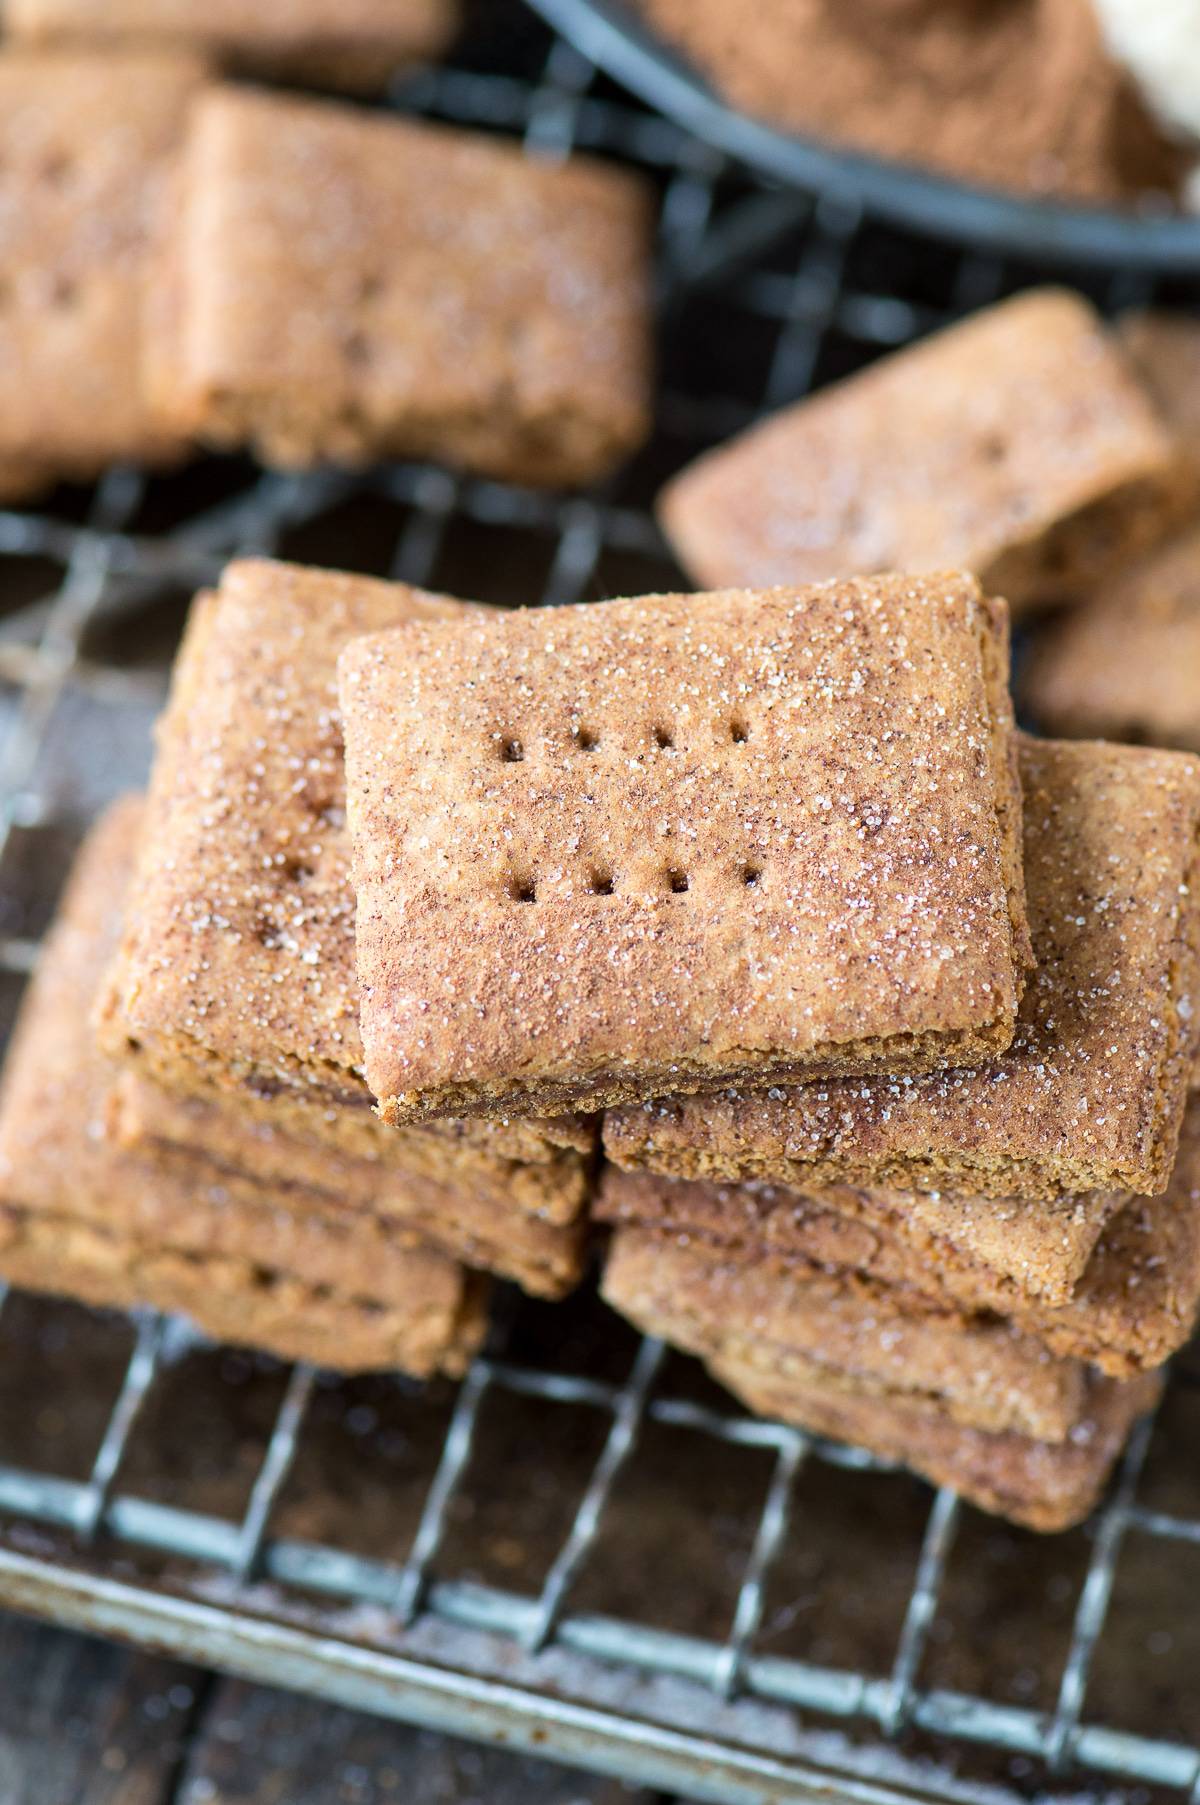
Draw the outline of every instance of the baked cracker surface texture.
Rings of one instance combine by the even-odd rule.
[[[353,1271],[359,1294],[379,1300],[379,1286],[402,1248],[425,1246],[479,1271],[514,1280],[536,1295],[562,1296],[582,1278],[585,1257],[587,1173],[576,1153],[565,1153],[562,1161],[529,1166],[444,1141],[428,1168],[358,1159],[321,1142],[305,1140],[245,1112],[240,1095],[230,1090],[202,1097],[177,1096],[156,1086],[134,1065],[115,1068],[92,1047],[88,1025],[93,994],[111,955],[111,943],[100,936],[83,944],[73,1007],[61,1009],[54,1051],[63,1092],[92,1097],[106,1135],[128,1156],[121,1170],[125,1209],[121,1224],[179,1250],[251,1257],[270,1270],[292,1269],[345,1291],[345,1270]],[[112,1230],[110,1195],[78,1187],[70,1197],[51,1200]],[[115,854],[105,875],[115,890],[127,891],[136,853],[131,832],[122,867]],[[407,1258],[401,1275],[411,1293],[415,1261]],[[569,1193],[565,1165],[580,1181]]]
[[[1192,526],[1172,537],[1108,583],[1101,584],[1085,604],[1047,626],[1034,645],[1022,673],[1023,698],[1037,723],[1048,731],[1069,736],[1096,737],[1200,751],[1200,526]]]
[[[1120,316],[1115,323],[1116,337],[1192,464],[1200,469],[1200,322],[1193,314],[1150,308],[1133,309]]]
[[[255,1198],[231,1199],[218,1171],[197,1160],[185,1175],[174,1177],[118,1148],[105,1131],[111,1072],[87,1029],[88,1005],[105,958],[117,934],[142,810],[139,799],[116,804],[87,839],[25,1000],[4,1070],[0,1107],[0,1270],[11,1282],[119,1307],[135,1302],[184,1311],[208,1331],[294,1357],[319,1358],[336,1365],[399,1365],[412,1372],[459,1371],[483,1335],[485,1283],[425,1243],[401,1235],[381,1253],[369,1225],[355,1238],[352,1218],[318,1227],[263,1188]],[[335,1329],[343,1319],[347,1337],[339,1353]]]
[[[454,1300],[451,1335],[432,1275],[411,1274],[418,1292],[407,1306],[382,1305],[358,1296],[337,1294],[292,1274],[271,1272],[245,1261],[140,1244],[85,1224],[7,1210],[0,1211],[0,1267],[13,1286],[72,1299],[96,1308],[127,1309],[146,1306],[187,1317],[206,1337],[345,1372],[404,1370],[416,1377],[461,1376],[481,1342],[487,1327],[486,1280],[465,1274],[462,1295]]]
[[[410,625],[352,643],[340,661],[367,1077],[385,1120],[579,1108],[793,1072],[938,1065],[1009,1044],[1028,951],[1018,847],[1020,807],[1004,669],[1006,615],[964,574],[925,579],[885,578],[790,590],[677,595]]]
[[[166,399],[155,394],[152,293],[162,252],[168,191],[194,101],[204,85],[204,65],[187,55],[144,53],[109,57],[9,49],[0,54],[0,265],[4,272],[4,303],[0,318],[0,374],[5,402],[0,414],[0,484],[27,491],[37,476],[91,477],[118,460],[170,461],[183,454],[187,439]]]
[[[4,25],[14,40],[31,45],[99,50],[189,48],[235,68],[350,88],[378,86],[399,66],[438,55],[450,45],[461,18],[460,0],[266,0],[249,7],[241,0],[7,0]]]
[[[198,110],[189,140],[171,256],[179,326],[173,384],[188,403],[198,436],[220,445],[254,447],[267,462],[288,467],[389,456],[430,457],[510,480],[565,488],[606,474],[642,443],[650,428],[650,204],[639,177],[584,158],[543,162],[489,136],[320,101],[217,87]]]
[[[660,518],[685,567],[698,585],[808,583],[855,572],[968,568],[1015,609],[1072,598],[1153,543],[1195,503],[1196,484],[1188,461],[1101,319],[1081,297],[1060,290],[1039,290],[1005,301],[820,391],[700,458],[667,486],[660,500]]]
[[[440,1126],[435,1132],[389,1134],[374,1118],[362,1073],[341,725],[336,694],[336,654],[351,637],[421,615],[454,620],[468,606],[381,581],[263,560],[242,560],[227,566],[219,590],[201,596],[193,608],[162,721],[146,810],[145,851],[134,885],[126,930],[100,999],[100,1032],[108,1052],[136,1060],[167,1089],[229,1091],[258,1116],[358,1155],[434,1176],[464,1166],[472,1142],[496,1163],[494,1178],[511,1196],[511,1162],[556,1163],[563,1179],[557,1202],[547,1184],[529,1199],[536,1213],[568,1219],[579,1212],[581,1159],[590,1151],[593,1130],[581,1120]]]
[[[1078,1418],[1086,1391],[1086,1369],[1079,1360],[1055,1358],[1042,1343],[1002,1320],[964,1314],[906,1286],[880,1284],[860,1272],[826,1270],[809,1264],[744,1263],[707,1244],[638,1229],[621,1229],[614,1237],[604,1273],[604,1297],[645,1331],[711,1360],[736,1355],[748,1345],[783,1362],[795,1355],[832,1371],[860,1389],[935,1403],[956,1421],[993,1431],[1015,1429],[1049,1441],[1065,1440]]]
[[[1015,1040],[1000,1058],[939,1073],[727,1090],[702,1102],[685,1097],[612,1113],[605,1120],[606,1151],[616,1163],[697,1178],[765,1178],[803,1189],[835,1184],[1008,1197],[1051,1203],[1093,1192],[1158,1194],[1171,1178],[1191,1069],[1197,977],[1197,834],[1200,827],[1200,763],[1188,755],[1090,742],[1024,740],[1019,751],[1024,794],[1025,873],[1037,968],[1025,988]]]
[[[652,1226],[781,1259],[796,1255],[838,1265],[865,1263],[868,1270],[896,1269],[905,1282],[972,1300],[995,1299],[1003,1313],[1041,1301],[1053,1305],[1070,1301],[1106,1227],[1129,1203],[1128,1195],[1092,1194],[1051,1205],[1026,1199],[915,1192],[832,1184],[804,1191],[756,1178],[741,1183],[684,1179],[605,1165],[593,1208],[598,1220]]]
[[[770,1185],[719,1186],[606,1169],[593,1212],[596,1221],[700,1250],[734,1270],[778,1273],[781,1287],[812,1272],[860,1274],[899,1293],[921,1292],[947,1310],[994,1324],[1003,1319],[1063,1359],[1083,1361],[1122,1379],[1159,1366],[1191,1337],[1200,1304],[1200,1101],[1190,1101],[1172,1181],[1160,1197],[1130,1200],[1096,1231],[1089,1254],[1071,1284],[1051,1296],[1032,1292],[1004,1272],[965,1257],[959,1244],[914,1223],[907,1209],[876,1203],[841,1214],[849,1188],[816,1198]]]
[[[940,1409],[894,1396],[871,1396],[853,1391],[816,1365],[793,1360],[783,1372],[744,1358],[713,1362],[711,1372],[753,1411],[865,1449],[914,1470],[936,1485],[949,1487],[979,1508],[1044,1533],[1063,1531],[1086,1519],[1099,1500],[1113,1466],[1137,1420],[1152,1409],[1161,1389],[1162,1379],[1155,1373],[1125,1383],[1096,1376],[1090,1381],[1087,1402],[1071,1436],[1063,1442],[1045,1442],[1010,1431],[997,1434],[957,1424]]]
[[[508,1167],[512,1195],[504,1195],[504,1169],[488,1157],[471,1156],[430,1174],[358,1159],[318,1142],[305,1141],[244,1114],[233,1097],[180,1097],[161,1090],[135,1070],[123,1070],[110,1087],[107,1132],[136,1157],[138,1171],[164,1174],[175,1184],[202,1181],[230,1205],[247,1211],[267,1193],[282,1213],[355,1246],[418,1239],[476,1269],[513,1280],[531,1293],[558,1298],[573,1289],[583,1277],[586,1244],[585,1185],[580,1182],[573,1219],[561,1222],[535,1210],[530,1188],[540,1178],[556,1216],[564,1179],[555,1164]]]

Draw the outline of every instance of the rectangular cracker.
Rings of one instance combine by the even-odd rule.
[[[140,801],[130,798],[110,811],[85,843],[26,997],[5,1066],[0,1104],[0,1271],[10,1281],[121,1306],[135,1301],[188,1312],[210,1330],[296,1357],[322,1345],[334,1364],[359,1362],[352,1333],[357,1315],[373,1316],[383,1361],[420,1373],[461,1370],[485,1330],[482,1282],[434,1248],[399,1233],[381,1253],[375,1228],[358,1232],[352,1212],[322,1229],[260,1189],[258,1206],[245,1211],[210,1170],[206,1186],[198,1159],[185,1177],[173,1176],[115,1146],[104,1130],[110,1076],[86,1029],[89,994],[116,933],[140,815]],[[345,1314],[348,1332],[344,1357],[331,1331]]]
[[[699,586],[801,584],[857,572],[967,567],[1015,609],[1072,598],[1152,543],[1191,507],[1197,485],[1191,467],[1097,314],[1081,296],[1046,288],[1003,302],[830,386],[699,459],[668,485],[660,500],[660,519],[685,567]]]
[[[428,1250],[413,1260],[407,1301],[384,1305],[317,1287],[292,1271],[276,1272],[238,1260],[145,1245],[85,1222],[0,1207],[0,1269],[9,1283],[29,1290],[68,1297],[97,1308],[130,1309],[141,1305],[186,1316],[210,1338],[346,1372],[400,1369],[418,1377],[462,1376],[486,1330],[486,1281],[473,1274],[451,1279],[447,1263],[434,1270]],[[449,1278],[450,1299],[439,1297]]]
[[[616,1164],[702,1179],[763,1178],[806,1190],[841,1184],[909,1191],[967,1193],[1053,1204],[1091,1192],[1155,1194],[1166,1188],[1174,1162],[1191,1063],[1198,960],[1197,834],[1200,829],[1200,762],[1179,754],[1080,742],[1025,740],[1020,753],[1025,815],[1025,875],[1037,970],[1024,991],[1016,1039],[1006,1053],[971,1070],[725,1092],[701,1103],[686,1097],[615,1112],[605,1120],[605,1148]]]
[[[389,1134],[374,1118],[362,1073],[341,729],[336,697],[336,656],[349,637],[421,614],[454,619],[466,606],[398,585],[257,559],[230,564],[216,593],[197,599],[177,662],[147,803],[147,856],[133,892],[128,926],[100,1002],[100,1030],[108,1052],[134,1058],[167,1090],[232,1093],[263,1120],[407,1173],[450,1173],[467,1143],[496,1160],[496,1182],[507,1186],[512,1162],[551,1164],[564,1180],[556,1201],[551,1184],[535,1188],[534,1211],[565,1222],[580,1210],[582,1161],[594,1146],[594,1129],[581,1120],[503,1122]]]
[[[74,969],[56,975],[61,1019],[43,1027],[65,1092],[89,1099],[109,1139],[129,1155],[124,1181],[131,1211],[142,1207],[152,1228],[161,1189],[189,1198],[200,1192],[221,1203],[236,1232],[273,1216],[325,1225],[363,1250],[388,1232],[410,1245],[419,1241],[469,1265],[513,1280],[540,1295],[562,1296],[582,1278],[585,1248],[586,1171],[577,1153],[565,1152],[560,1162],[528,1166],[429,1135],[426,1161],[395,1168],[384,1159],[362,1160],[242,1114],[240,1100],[229,1091],[202,1098],[176,1097],[149,1082],[136,1068],[117,1071],[93,1043],[87,1025],[97,987],[111,958],[118,926],[114,916],[112,932],[80,943]],[[95,879],[99,911],[103,881],[117,900],[129,891],[141,822],[132,806],[125,813],[126,840],[109,846],[107,865]],[[197,1223],[206,1252],[205,1210],[192,1206],[187,1214]],[[91,1205],[106,1220],[110,1200],[101,1193]],[[80,1196],[71,1207],[88,1214],[88,1199]],[[72,974],[76,990],[63,1000]]]
[[[13,41],[44,47],[71,47],[103,51],[188,48],[234,68],[259,71],[348,88],[380,86],[395,69],[407,63],[439,56],[449,45],[461,22],[460,0],[262,0],[250,7],[242,0],[6,0],[5,27]]]
[[[1192,314],[1147,308],[1130,310],[1117,319],[1114,330],[1118,342],[1194,467],[1200,470],[1200,321]]]
[[[1069,1439],[1051,1444],[1013,1433],[992,1434],[956,1424],[942,1412],[902,1398],[860,1395],[827,1373],[792,1360],[785,1371],[772,1371],[750,1359],[713,1363],[712,1373],[753,1411],[865,1449],[906,1466],[939,1486],[946,1485],[979,1508],[1040,1532],[1059,1532],[1085,1520],[1099,1500],[1110,1472],[1138,1418],[1152,1409],[1161,1391],[1161,1376],[1151,1373],[1125,1383],[1096,1376],[1089,1383],[1087,1402]]]
[[[208,1151],[209,1157],[268,1182],[292,1180],[339,1194],[349,1203],[393,1213],[390,1204],[412,1194],[413,1181],[425,1180],[472,1195],[482,1207],[512,1210],[551,1225],[570,1227],[582,1219],[591,1189],[589,1165],[572,1149],[547,1157],[544,1146],[532,1162],[445,1135],[396,1135],[406,1154],[400,1167],[386,1157],[388,1136],[375,1132],[368,1153],[359,1155],[317,1135],[307,1135],[279,1110],[279,1098],[267,1100],[261,1109],[247,1109],[242,1095],[226,1089],[191,1095],[164,1090],[134,1062],[121,1071],[114,1086],[113,1132],[130,1148],[158,1145]]]
[[[642,443],[650,427],[650,210],[641,179],[580,157],[564,163],[539,162],[490,136],[304,99],[219,87],[200,106],[190,135],[172,253],[175,359],[166,379],[202,438],[222,446],[252,446],[267,462],[288,467],[389,456],[432,457],[504,479],[562,487],[598,479]]]
[[[1200,666],[1200,526],[1193,525],[1156,548],[1130,570],[1097,587],[1087,602],[1039,634],[1022,675],[1023,698],[1034,719],[1048,731],[1072,737],[1102,737],[1200,752],[1200,688],[1195,675]]]
[[[89,477],[122,460],[165,461],[183,454],[187,441],[170,408],[162,408],[153,393],[150,316],[163,229],[167,187],[205,71],[198,59],[164,52],[110,56],[7,50],[0,57],[0,365],[5,402],[0,412],[0,473],[12,472],[26,490],[35,475]]]
[[[795,1355],[867,1392],[931,1403],[956,1422],[994,1432],[1012,1430],[1048,1441],[1064,1440],[1078,1418],[1086,1389],[1086,1370],[1081,1361],[1054,1357],[1042,1342],[998,1318],[969,1315],[910,1287],[877,1282],[858,1269],[827,1270],[808,1263],[747,1261],[710,1242],[638,1228],[620,1228],[613,1237],[601,1287],[607,1301],[642,1330],[711,1361],[736,1357],[749,1344],[782,1361]]]
[[[599,1107],[664,1089],[695,1090],[793,1072],[939,1065],[1008,1045],[1028,952],[1019,859],[1019,807],[1004,669],[1007,619],[967,575],[915,580],[893,577],[800,590],[673,596],[422,622],[352,642],[340,661],[367,1077],[387,1122],[441,1115]]]
[[[542,1172],[529,1171],[505,1196],[528,1199],[532,1212],[562,1221],[573,1219],[588,1188],[598,1129],[596,1121],[579,1115],[545,1119],[507,1117],[496,1121],[444,1119],[410,1130],[383,1129],[364,1083],[340,1099],[256,1072],[238,1077],[214,1063],[205,1065],[185,1055],[173,1060],[169,1051],[121,1037],[118,1022],[109,1012],[122,988],[126,961],[118,952],[102,995],[101,1034],[127,1067],[170,1090],[182,1101],[234,1104],[244,1120],[386,1170],[445,1175],[471,1160],[474,1182],[490,1164],[495,1182],[505,1186],[515,1167],[542,1167]]]
[[[606,1170],[593,1213],[598,1221],[711,1250],[713,1257],[746,1270],[763,1268],[802,1284],[807,1270],[860,1273],[882,1285],[921,1293],[965,1317],[1003,1318],[1062,1358],[1084,1361],[1117,1378],[1158,1367],[1191,1337],[1200,1307],[1200,1099],[1189,1103],[1172,1183],[1160,1197],[1129,1202],[1106,1223],[1076,1281],[1052,1299],[1032,1293],[1000,1270],[965,1258],[960,1243],[914,1223],[901,1198],[887,1202],[846,1188],[812,1197],[771,1185],[719,1186]]]
[[[583,1277],[586,1230],[582,1166],[575,1155],[564,1155],[581,1180],[570,1221],[554,1221],[568,1193],[564,1175],[553,1165],[525,1166],[468,1153],[461,1163],[428,1173],[399,1172],[284,1133],[276,1125],[245,1119],[231,1098],[180,1098],[163,1091],[135,1072],[123,1072],[110,1092],[106,1122],[110,1136],[136,1156],[137,1170],[193,1191],[202,1185],[234,1206],[234,1214],[261,1210],[265,1190],[275,1211],[329,1234],[351,1230],[353,1245],[417,1239],[475,1268],[513,1280],[533,1294],[560,1298],[576,1287]]]
[[[834,1265],[860,1265],[885,1277],[975,1301],[988,1297],[1006,1314],[1041,1304],[1069,1303],[1106,1228],[1131,1202],[1127,1195],[1090,1194],[1058,1205],[946,1193],[928,1194],[832,1184],[804,1191],[763,1180],[704,1182],[605,1165],[593,1208],[596,1220],[654,1227],[773,1258],[803,1257]]]

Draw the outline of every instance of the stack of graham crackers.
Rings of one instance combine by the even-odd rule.
[[[483,1334],[485,1285],[474,1273],[499,1272],[541,1295],[560,1296],[582,1273],[585,1204],[597,1129],[581,1117],[448,1120],[395,1132],[375,1120],[363,1076],[335,660],[350,637],[419,616],[453,617],[461,608],[392,585],[262,563],[241,563],[195,605],[162,724],[149,797],[119,803],[87,842],[20,1018],[0,1113],[0,1184],[5,1202],[0,1267],[15,1282],[60,1289],[100,1302],[146,1301],[187,1312],[214,1334],[341,1366],[458,1371]]]
[[[583,1276],[586,1206],[608,1235],[604,1295],[638,1325],[700,1355],[751,1407],[869,1445],[1020,1521],[1051,1529],[1084,1515],[1200,1300],[1200,1115],[1184,1116],[1193,1049],[1200,761],[1180,754],[1019,738],[1006,691],[1007,611],[961,573],[502,612],[370,580],[247,560],[195,603],[161,728],[148,798],[119,803],[86,844],[16,1032],[0,1104],[0,1273],[97,1301],[183,1309],[214,1333],[339,1366],[459,1371],[485,1329],[487,1274],[560,1296]]]
[[[1016,740],[1006,691],[1007,613],[955,574],[647,600],[406,628],[355,643],[341,657],[367,1075],[385,1120],[405,1125],[454,1110],[603,1108],[606,1167],[595,1216],[616,1225],[603,1284],[607,1299],[641,1326],[701,1355],[751,1406],[872,1445],[1027,1523],[1053,1528],[1086,1512],[1165,1358],[1189,1333],[1200,1294],[1200,1227],[1189,1140],[1177,1162],[1193,1049],[1200,764],[1173,754]]]
[[[214,1335],[339,1367],[460,1372],[484,1336],[493,1277],[562,1299],[603,1241],[605,1297],[639,1326],[699,1355],[749,1406],[874,1448],[1021,1522],[1052,1529],[1084,1515],[1200,1304],[1200,1105],[1187,1103],[1194,1054],[1200,761],[1174,753],[1019,738],[1007,694],[1008,611],[1071,602],[1076,614],[1046,637],[1028,683],[1043,723],[1200,745],[1200,707],[1187,673],[1200,617],[1200,333],[1149,316],[1109,329],[1079,297],[1048,288],[997,305],[779,413],[673,478],[659,501],[664,530],[701,593],[508,614],[391,584],[258,561],[236,562],[193,607],[146,797],[119,802],[87,840],[23,1008],[0,1095],[0,1275],[96,1303],[180,1309]],[[490,137],[227,82],[245,68],[369,86],[387,65],[436,52],[456,28],[456,0],[248,9],[12,0],[0,70],[0,224],[9,379],[0,426],[0,503],[127,459],[158,463],[213,444],[289,466],[413,455],[514,482],[564,486],[605,476],[644,441],[651,419],[650,204],[637,178],[579,157],[539,163]]]
[[[604,1283],[607,1298],[641,1325],[699,1353],[750,1406],[894,1455],[988,1507],[1042,1529],[1063,1526],[1086,1513],[1135,1416],[1156,1396],[1159,1367],[1190,1335],[1200,1294],[1200,1109],[1185,1109],[1196,963],[1197,766],[1178,755],[1108,745],[1025,740],[1020,749],[1027,903],[1036,968],[1025,985],[1014,1039],[1006,1051],[966,1070],[853,1078],[640,1104],[605,1118],[606,1171],[596,1214],[616,1227]]]

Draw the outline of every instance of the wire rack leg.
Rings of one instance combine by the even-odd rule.
[[[640,1347],[628,1382],[616,1398],[611,1429],[564,1545],[548,1573],[539,1602],[538,1614],[525,1640],[532,1651],[542,1647],[548,1641],[574,1579],[598,1531],[601,1517],[619,1472],[635,1446],[650,1390],[657,1376],[666,1350],[661,1342],[645,1338]]]
[[[714,1685],[728,1698],[734,1697],[741,1686],[746,1653],[759,1628],[764,1610],[766,1578],[788,1532],[795,1481],[811,1446],[809,1439],[798,1430],[779,1450],[753,1546],[736,1603],[731,1634],[714,1670]]]
[[[421,1607],[431,1565],[446,1529],[448,1506],[470,1459],[481,1405],[492,1379],[487,1361],[476,1360],[459,1390],[459,1395],[410,1554],[397,1583],[392,1608],[400,1623],[410,1624]]]

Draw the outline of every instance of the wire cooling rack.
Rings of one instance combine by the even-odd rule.
[[[345,1381],[200,1343],[170,1319],[110,1316],[13,1293],[0,1309],[0,1602],[366,1708],[528,1748],[698,1799],[1000,1800],[1101,1788],[1135,1804],[1200,1795],[1200,1474],[1200,1365],[1182,1360],[1157,1423],[1141,1426],[1105,1505],[1087,1529],[1045,1540],[996,1524],[871,1457],[742,1414],[692,1363],[638,1338],[589,1293],[555,1308],[507,1296],[488,1349],[457,1390],[384,1376]],[[102,803],[146,774],[149,737],[188,598],[234,552],[256,551],[392,575],[495,601],[562,601],[658,589],[678,581],[647,507],[657,485],[683,459],[768,408],[1048,272],[894,234],[845,206],[761,191],[708,149],[621,98],[576,51],[499,5],[488,35],[451,67],[397,90],[397,105],[519,135],[549,155],[581,145],[639,162],[661,187],[662,390],[655,444],[604,491],[556,498],[417,466],[287,477],[216,459],[164,478],[118,469],[92,490],[61,490],[40,512],[0,514],[0,1015],[10,1023],[73,847]],[[1144,277],[1081,279],[1107,308],[1153,297]]]

